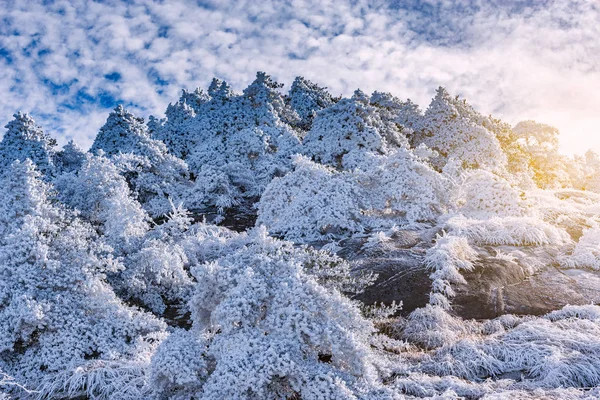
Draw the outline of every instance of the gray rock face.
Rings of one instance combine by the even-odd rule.
[[[430,232],[402,231],[394,235],[391,241],[374,246],[369,246],[366,239],[353,238],[341,242],[342,249],[337,254],[351,262],[353,269],[371,271],[378,274],[376,282],[355,298],[368,305],[379,303],[390,304],[394,301],[404,303],[400,315],[407,315],[415,309],[424,306],[429,300],[429,295],[431,288],[430,271],[422,264],[426,249],[431,245],[431,238],[426,235]]]
[[[462,272],[467,283],[454,286],[456,297],[452,300],[454,314],[466,319],[490,319],[505,314],[540,315],[559,309],[568,304],[577,305],[600,303],[600,272],[576,269],[560,270],[554,261],[559,252],[556,248],[541,246],[485,246],[481,247],[473,246],[479,255],[473,270]],[[353,238],[340,242],[341,249],[337,254],[350,261],[354,269],[373,271],[379,275],[375,283],[356,298],[367,304],[380,303],[403,302],[403,308],[400,314],[405,315],[427,304],[431,287],[430,272],[424,265],[424,254],[431,245],[435,232],[429,230],[420,232],[410,231],[399,232],[388,242],[372,245],[364,238]]]

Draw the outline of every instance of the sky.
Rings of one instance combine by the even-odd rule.
[[[332,0],[244,1],[228,0],[184,1],[68,1],[0,0],[0,123],[3,127],[16,111],[29,112],[43,128],[62,144],[71,139],[87,149],[113,107],[121,103],[139,116],[163,116],[168,103],[177,101],[182,89],[206,88],[214,76],[228,81],[237,92],[251,83],[257,71],[265,71],[288,88],[295,76],[300,75],[326,87],[335,95],[351,95],[354,89],[387,91],[403,99],[409,98],[425,109],[439,85],[466,99],[480,111],[514,124],[528,118],[557,127],[561,133],[561,149],[565,154],[584,153],[589,147],[600,152],[600,2],[593,0],[493,0],[470,1],[446,0],[398,0],[394,1]]]

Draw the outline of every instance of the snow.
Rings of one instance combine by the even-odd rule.
[[[499,315],[483,320],[462,319],[457,311],[458,295],[488,268],[519,268],[521,280],[556,272],[566,281],[587,280],[586,290],[600,287],[600,231],[599,156],[592,152],[571,159],[557,153],[557,129],[528,120],[513,127],[478,112],[465,101],[440,88],[426,111],[389,93],[356,91],[350,98],[336,98],[311,81],[298,76],[287,95],[269,75],[261,72],[242,93],[235,93],[227,83],[215,78],[208,89],[184,90],[179,100],[168,107],[163,120],[152,116],[147,123],[120,106],[111,112],[88,153],[71,142],[60,150],[28,114],[16,113],[0,143],[0,360],[0,398],[181,399],[291,399],[516,398],[583,399],[600,398],[600,305],[564,303],[538,315]],[[406,311],[401,301],[365,303],[357,299],[378,280],[377,272],[354,263],[356,254],[375,263],[393,262],[396,268],[410,256],[429,280],[427,303]],[[544,293],[554,305],[570,290],[557,288],[555,293]],[[212,213],[219,215],[210,224],[203,218]],[[232,222],[239,232],[218,225]],[[397,239],[408,232],[412,240]]]

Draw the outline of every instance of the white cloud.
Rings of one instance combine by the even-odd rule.
[[[514,123],[522,119],[534,119],[557,126],[562,131],[564,151],[583,152],[588,146],[600,150],[600,49],[600,9],[593,0],[553,1],[524,0],[463,2],[459,1],[400,1],[391,7],[371,1],[293,0],[285,2],[267,1],[149,1],[129,2],[53,1],[49,5],[23,0],[0,6],[0,90],[3,100],[0,106],[0,123],[6,123],[16,110],[30,111],[49,132],[57,135],[63,144],[68,136],[87,147],[106,117],[111,99],[121,100],[140,115],[162,115],[168,103],[177,99],[181,88],[205,87],[214,75],[227,80],[239,91],[251,82],[256,70],[265,70],[287,85],[299,74],[329,87],[334,94],[350,94],[354,89],[390,91],[399,96],[412,99],[425,108],[438,85],[447,86],[450,91],[464,96],[480,110]]]

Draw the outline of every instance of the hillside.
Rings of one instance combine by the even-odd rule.
[[[319,85],[298,76],[287,93],[268,75],[262,72],[241,94],[217,78],[206,90],[183,91],[180,99],[168,106],[164,118],[141,119],[120,105],[111,112],[88,152],[71,142],[62,148],[29,115],[18,112],[8,124],[0,145],[0,371],[0,398],[107,399],[376,399],[428,398],[449,399],[591,399],[600,397],[600,273],[600,156],[592,151],[571,158],[558,152],[558,129],[530,120],[512,126],[478,111],[440,86],[427,109],[389,93],[355,91],[351,97],[337,97]]]

